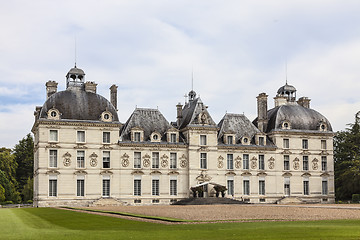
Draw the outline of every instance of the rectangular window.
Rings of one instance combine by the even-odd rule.
[[[103,132],[103,143],[110,143],[110,132]]]
[[[327,195],[328,193],[328,184],[327,180],[323,180],[322,183],[322,195]]]
[[[304,180],[303,183],[303,194],[305,195],[309,195],[309,181],[308,180]]]
[[[177,153],[170,153],[170,168],[172,169],[176,169],[177,167]]]
[[[290,170],[290,164],[289,155],[284,155],[284,170]]]
[[[250,195],[250,184],[249,180],[244,180],[243,183],[243,194],[246,195]]]
[[[265,168],[264,155],[259,155],[259,170],[265,170]]]
[[[233,136],[227,136],[227,144],[233,144]]]
[[[103,154],[103,168],[110,168],[110,151],[104,151]]]
[[[137,196],[141,196],[141,179],[134,179],[134,195]]]
[[[285,196],[290,196],[290,179],[289,177],[285,177],[284,180],[284,192]]]
[[[159,196],[159,179],[153,179],[152,182],[152,195]]]
[[[56,197],[57,195],[57,180],[52,179],[50,180],[49,181],[49,196],[51,196]]]
[[[84,168],[85,166],[85,152],[83,151],[77,151],[77,168]]]
[[[140,132],[135,132],[134,135],[134,141],[136,142],[140,142],[141,138],[141,136]]]
[[[85,142],[85,131],[77,131],[77,142]]]
[[[153,152],[152,155],[152,168],[159,168],[159,152]]]
[[[322,156],[321,159],[322,172],[323,171],[327,171],[327,157],[326,156]]]
[[[172,133],[171,132],[170,139],[171,144],[172,143],[176,143],[177,142],[176,139],[176,134]]]
[[[308,140],[307,139],[303,139],[302,142],[302,148],[304,149],[308,149]]]
[[[231,170],[234,169],[233,158],[233,154],[227,154],[227,169]]]
[[[203,169],[207,169],[207,154],[205,153],[200,153],[200,168]]]
[[[177,195],[177,180],[173,179],[174,180],[170,180],[170,195]]]
[[[50,134],[49,141],[58,141],[58,130],[50,130]]]
[[[110,197],[110,179],[103,179],[103,197]]]
[[[84,183],[84,179],[78,179],[77,182],[77,196],[84,196],[85,189],[84,188],[85,184]]]
[[[303,169],[304,171],[308,171],[309,169],[308,156],[303,156]]]
[[[49,153],[49,167],[55,167],[56,169],[57,165],[57,150],[50,150]]]
[[[284,149],[288,149],[289,147],[289,139],[283,139],[283,147]]]
[[[243,169],[249,169],[249,155],[247,154],[243,154]]]
[[[264,146],[264,137],[259,137],[259,144],[260,146]]]
[[[234,180],[227,180],[228,195],[233,196],[234,194]]]
[[[259,195],[265,195],[265,180],[259,180]]]
[[[205,135],[200,135],[200,145],[207,145],[207,136]]]
[[[322,150],[326,150],[327,149],[327,145],[326,140],[321,140],[321,148]]]
[[[134,168],[141,168],[141,152],[134,152]]]

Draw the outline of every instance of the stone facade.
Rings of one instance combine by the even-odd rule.
[[[227,186],[226,197],[257,203],[294,202],[334,202],[333,132],[330,124],[324,116],[310,108],[310,99],[302,98],[296,103],[296,89],[288,84],[280,88],[275,98],[275,108],[267,110],[267,94],[261,93],[258,97],[258,118],[251,122],[242,114],[227,114],[217,125],[212,119],[206,107],[192,89],[189,94],[189,100],[184,106],[177,104],[177,121],[169,123],[157,109],[135,109],[125,124],[118,121],[117,112],[117,86],[111,86],[111,102],[96,93],[96,84],[92,82],[85,82],[85,72],[75,66],[66,76],[67,89],[57,93],[57,82],[47,82],[47,99],[42,107],[36,107],[34,125],[32,131],[35,137],[34,168],[34,202],[36,206],[76,206],[129,204],[133,205],[166,204],[192,196],[191,187],[201,186],[204,191],[204,197],[215,197],[215,185]]]

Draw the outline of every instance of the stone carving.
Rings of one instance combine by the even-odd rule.
[[[312,162],[312,166],[313,170],[318,170],[318,159],[314,158]]]
[[[269,169],[274,169],[275,164],[275,160],[272,156],[268,161],[268,165]]]
[[[235,167],[236,169],[240,169],[241,167],[241,160],[242,160],[240,156],[237,156],[235,159]]]
[[[294,170],[298,170],[300,167],[299,159],[296,157],[293,161],[293,166]]]
[[[90,155],[90,166],[92,167],[96,167],[97,165],[97,159],[98,155],[94,152]]]
[[[211,180],[213,178],[209,176],[205,170],[202,170],[199,176],[196,177],[196,179],[200,182],[206,182]]]
[[[63,163],[65,167],[69,167],[71,165],[71,161],[70,157],[71,159],[71,154],[68,152],[67,152],[63,155],[64,161],[63,159]]]
[[[164,169],[165,168],[168,166],[168,160],[164,159],[161,161],[161,165]]]
[[[224,166],[223,162],[224,158],[220,155],[218,158],[218,168],[223,168],[223,164]]]
[[[252,169],[256,169],[257,167],[257,158],[254,156],[251,160],[251,167]]]
[[[123,167],[128,167],[129,165],[129,154],[128,156],[125,152],[122,157],[121,155],[122,161],[121,163]]]
[[[184,153],[180,158],[180,167],[185,168],[187,167],[187,159]]]
[[[149,167],[150,165],[150,159],[146,158],[143,160],[143,166],[145,167]]]

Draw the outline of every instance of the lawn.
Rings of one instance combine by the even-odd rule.
[[[290,222],[262,222],[240,223],[218,223],[167,225],[125,220],[111,217],[75,212],[64,210],[45,208],[29,208],[27,209],[0,209],[0,239],[184,239],[188,240],[197,239],[219,239],[223,240],[228,239],[360,239],[360,220],[348,220],[314,221],[302,222],[298,221]]]

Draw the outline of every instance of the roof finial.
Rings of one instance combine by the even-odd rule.
[[[76,39],[77,41],[76,37],[76,33],[75,35],[75,69],[76,67],[77,55],[77,51],[76,46],[77,48],[76,43]]]
[[[286,86],[288,84],[287,79],[287,60],[286,58],[285,67],[286,81]]]

